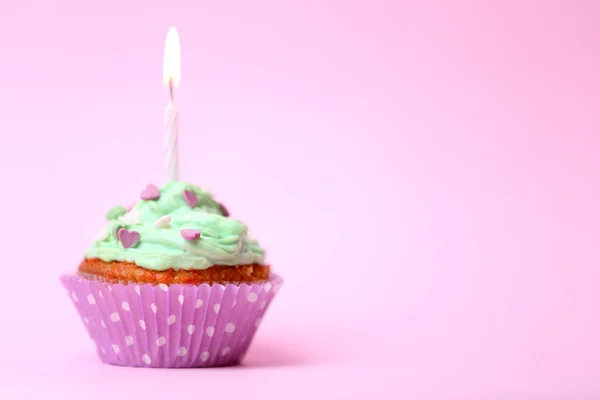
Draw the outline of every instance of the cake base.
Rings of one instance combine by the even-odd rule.
[[[108,262],[98,259],[84,259],[79,266],[78,270],[83,276],[100,278],[104,281],[112,283],[127,282],[161,284],[190,284],[195,285],[221,283],[249,283],[262,282],[269,279],[270,271],[270,266],[257,264],[233,266],[213,266],[203,270],[178,270],[170,269],[162,271],[157,271],[144,268],[128,262]]]

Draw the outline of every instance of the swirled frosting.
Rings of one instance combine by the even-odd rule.
[[[94,243],[85,253],[85,258],[98,258],[106,262],[117,261],[132,262],[139,266],[152,270],[181,269],[205,269],[214,265],[227,266],[263,263],[264,251],[255,240],[247,236],[247,227],[240,221],[226,217],[227,212],[209,193],[197,186],[182,182],[172,182],[159,189],[160,195],[156,200],[140,200],[126,213],[110,211],[106,218],[111,219],[108,225],[97,237]],[[118,236],[121,229],[139,233],[139,240],[130,247],[126,248]],[[200,230],[200,237],[194,240],[184,237],[181,230]],[[197,199],[197,204],[191,207],[189,199],[190,191]],[[186,200],[183,191],[188,191]]]

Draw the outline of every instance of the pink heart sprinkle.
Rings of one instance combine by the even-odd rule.
[[[152,184],[148,184],[145,189],[141,192],[141,198],[144,200],[155,200],[159,198],[160,194],[159,190],[156,186]]]
[[[230,215],[230,214],[227,208],[221,203],[219,203],[220,210],[224,217],[229,217]]]
[[[196,240],[200,238],[201,234],[200,230],[194,229],[183,229],[179,232],[183,238],[187,240]]]
[[[118,232],[118,236],[124,248],[129,248],[133,246],[138,242],[140,238],[140,234],[138,232],[134,231],[128,231],[128,230],[124,228],[120,228]]]
[[[183,192],[183,196],[185,200],[190,207],[195,207],[198,203],[198,199],[195,193],[191,191],[188,190],[184,190]]]

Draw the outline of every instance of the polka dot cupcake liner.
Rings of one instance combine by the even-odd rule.
[[[95,345],[100,359],[105,363],[124,366],[168,368],[203,367],[213,367],[237,364],[242,360],[265,313],[282,283],[282,279],[274,274],[268,282],[249,284],[181,285],[115,284],[88,279],[77,275],[65,275],[60,278]]]

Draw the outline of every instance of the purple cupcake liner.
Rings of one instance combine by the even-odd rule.
[[[92,280],[76,275],[65,275],[60,279],[67,290],[96,348],[99,357],[105,363],[124,366],[168,368],[213,367],[237,364],[241,361],[247,350],[263,316],[282,283],[282,279],[273,274],[267,282],[249,284],[179,285],[124,284],[118,283],[114,284]]]

